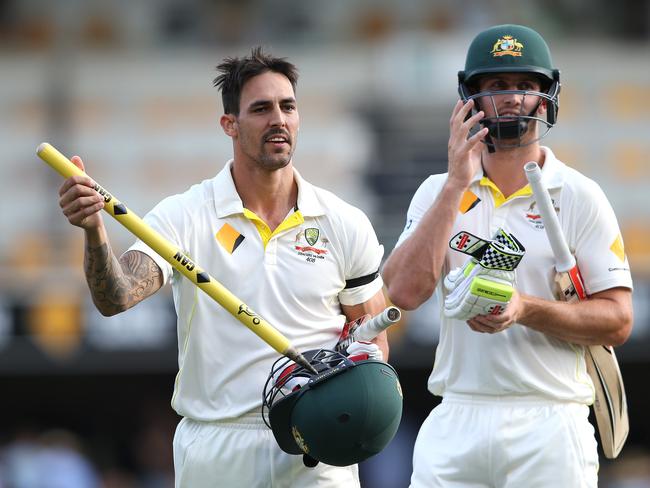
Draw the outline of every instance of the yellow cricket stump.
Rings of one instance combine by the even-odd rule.
[[[95,182],[95,189],[104,199],[104,209],[135,236],[139,238],[195,285],[206,293],[242,323],[278,352],[311,371],[317,372],[291,344],[287,338],[250,308],[175,246],[153,229],[104,188]],[[81,176],[86,174],[49,143],[41,143],[36,151],[38,156],[66,179],[76,175]]]

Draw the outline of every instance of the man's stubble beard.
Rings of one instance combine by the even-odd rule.
[[[268,171],[272,171],[281,169],[287,166],[291,160],[293,155],[293,145],[290,151],[287,155],[283,154],[279,160],[276,155],[271,155],[263,151],[261,153],[259,157],[255,158],[256,163],[263,169]]]
[[[273,171],[281,169],[287,166],[291,161],[294,153],[296,140],[295,136],[291,138],[289,152],[286,154],[279,154],[265,150],[265,142],[262,142],[260,149],[257,155],[248,155],[261,169],[268,171]]]

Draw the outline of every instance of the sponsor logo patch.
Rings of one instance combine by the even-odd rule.
[[[243,235],[242,235],[228,223],[225,223],[218,231],[215,236],[217,240],[225,250],[231,254],[241,245],[245,238]]]
[[[623,263],[625,260],[625,255],[624,246],[621,235],[619,234],[615,239],[611,245],[610,249]]]
[[[468,190],[463,194],[459,207],[459,211],[464,214],[474,208],[481,200],[477,195],[472,192]]]

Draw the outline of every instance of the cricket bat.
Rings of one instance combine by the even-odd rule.
[[[606,457],[612,460],[618,456],[627,438],[629,431],[629,423],[625,391],[622,377],[613,347],[605,345],[585,347],[585,357],[587,369],[595,388],[595,399],[593,407],[601,442],[601,446]],[[581,276],[575,258],[571,253],[561,229],[559,221],[549,194],[542,184],[542,172],[535,161],[526,163],[524,170],[533,192],[555,260],[556,274],[555,279],[560,298],[565,301],[583,300],[587,297]]]
[[[380,333],[385,330],[390,326],[398,322],[401,318],[401,313],[400,309],[394,306],[389,306],[376,316],[364,321],[365,315],[353,321],[346,323],[337,343],[334,349],[339,352],[345,352],[351,343],[357,341],[369,341],[373,339]]]

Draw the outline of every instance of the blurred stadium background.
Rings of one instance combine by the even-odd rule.
[[[58,177],[34,155],[38,143],[48,140],[68,155],[81,154],[90,174],[142,216],[163,197],[213,175],[230,155],[232,147],[217,123],[222,110],[219,94],[212,86],[215,65],[226,55],[242,55],[257,43],[295,62],[301,71],[298,93],[303,129],[294,162],[306,177],[365,209],[389,253],[399,235],[411,195],[426,175],[445,171],[449,116],[456,98],[456,76],[471,38],[481,29],[497,23],[524,23],[540,31],[549,43],[563,80],[559,124],[545,141],[564,160],[601,183],[619,217],[635,281],[635,327],[631,340],[617,351],[627,386],[631,423],[629,442],[617,462],[601,461],[602,487],[635,488],[650,486],[650,397],[646,393],[650,343],[650,137],[650,1],[552,0],[541,1],[397,0],[146,0],[82,1],[4,0],[0,4],[0,192],[3,198],[0,226],[0,488],[173,487],[171,441],[177,418],[169,406],[176,367],[175,323],[168,290],[123,315],[106,320],[92,308],[82,273],[82,234],[66,223],[57,206]],[[405,395],[405,413],[398,436],[384,452],[361,466],[365,488],[400,488],[408,485],[411,450],[418,427],[436,401],[425,391],[437,337],[436,315],[431,302],[409,316],[392,333],[391,361],[401,374]],[[114,247],[121,252],[132,242],[132,236],[107,218]]]

